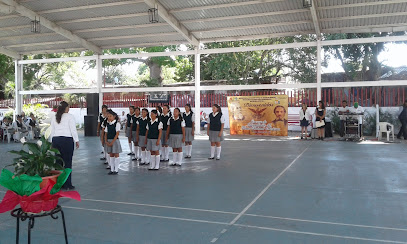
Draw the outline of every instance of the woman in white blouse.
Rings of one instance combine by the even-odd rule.
[[[58,149],[60,153],[60,155],[64,162],[59,162],[66,168],[72,168],[72,160],[74,149],[74,143],[76,144],[76,148],[79,149],[79,141],[77,132],[76,128],[76,124],[73,115],[69,114],[69,104],[62,100],[55,116],[51,122],[51,129],[52,147]],[[66,190],[71,190],[76,188],[72,184],[72,179],[71,181],[72,172],[62,188]]]
[[[303,139],[305,135],[305,139],[307,139],[307,133],[308,135],[307,128],[309,126],[309,122],[311,119],[311,115],[308,109],[306,104],[304,103],[303,102],[302,107],[299,113],[300,118],[301,134],[301,139]]]

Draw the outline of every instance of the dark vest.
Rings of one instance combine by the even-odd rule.
[[[107,139],[114,139],[114,138],[116,135],[116,128],[117,120],[115,123],[111,125],[108,122],[106,126],[107,126]]]
[[[21,123],[18,121],[16,121],[18,127],[21,128],[22,128],[22,123]]]
[[[182,121],[180,117],[178,120],[174,120],[174,118],[171,118],[170,121],[170,134],[182,134],[182,127],[181,125]]]
[[[100,124],[102,124],[105,119],[102,115],[102,112],[101,114],[100,112],[99,117]]]
[[[34,120],[30,119],[29,125],[33,127],[34,127],[36,123],[35,122]]]
[[[183,117],[185,121],[186,125],[186,127],[192,128],[192,122],[193,124],[192,119],[193,114],[192,110],[188,116],[187,117],[186,113],[183,113]]]
[[[131,126],[131,120],[133,116],[129,114],[125,115],[127,116],[127,119],[126,126],[129,127]]]
[[[168,127],[168,120],[169,120],[171,116],[170,115],[168,116],[161,115],[159,119],[163,124],[163,131],[166,131]]]
[[[141,118],[140,117],[138,121],[139,123],[139,136],[145,136],[147,129],[146,130],[147,123],[151,120],[148,118],[144,120]]]
[[[210,113],[209,117],[210,119],[210,130],[213,131],[220,131],[221,129],[221,119],[222,113],[219,113],[215,116],[213,116],[213,113]]]
[[[136,117],[135,113],[132,117],[131,115],[131,117],[133,124],[132,131],[136,131],[137,129],[137,124],[136,122],[140,120],[140,117]]]
[[[148,129],[148,134],[147,138],[150,139],[158,139],[159,134],[159,130],[158,128],[160,121],[158,120],[159,121],[152,124],[152,121],[149,121],[148,123],[149,131]]]

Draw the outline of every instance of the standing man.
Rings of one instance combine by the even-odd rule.
[[[401,135],[403,135],[405,141],[406,139],[407,141],[407,99],[406,99],[403,105],[402,111],[398,117],[401,123],[401,127],[399,132],[397,136],[397,139],[401,139]]]
[[[349,107],[347,106],[347,102],[348,101],[344,100],[342,102],[342,107],[339,108],[340,127],[340,135],[342,138],[345,134],[345,127],[346,115],[344,114],[349,113]]]

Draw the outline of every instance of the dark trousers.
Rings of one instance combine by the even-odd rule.
[[[407,120],[400,120],[401,124],[402,124],[399,132],[397,136],[397,138],[400,138],[403,134],[404,139],[407,139]]]
[[[52,147],[57,149],[60,151],[60,155],[64,162],[60,161],[57,162],[66,168],[68,168],[72,169],[72,160],[74,149],[74,142],[72,137],[53,137],[52,142]],[[68,178],[63,187],[67,187],[72,186],[72,180],[71,182],[72,173],[71,173]]]
[[[341,137],[344,137],[345,133],[345,120],[340,120],[340,129],[339,133]]]

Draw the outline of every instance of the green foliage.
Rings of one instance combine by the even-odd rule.
[[[339,134],[340,130],[340,124],[339,109],[338,107],[334,107],[327,110],[327,117],[331,119],[331,126],[334,132]]]
[[[4,117],[7,117],[13,119],[14,111],[13,109],[9,109],[5,114],[4,112]]]
[[[370,135],[374,136],[376,133],[376,113],[368,114],[365,113],[364,120],[364,134],[366,135]],[[379,121],[382,122],[387,122],[394,125],[395,129],[401,126],[401,124],[398,118],[395,114],[388,111],[384,111],[380,107],[379,112]]]
[[[57,163],[57,160],[62,160],[57,149],[51,147],[51,143],[43,136],[37,143],[31,143],[25,142],[22,146],[27,146],[29,151],[28,152],[24,150],[16,151],[14,150],[9,152],[20,156],[15,158],[13,163],[7,166],[14,166],[14,175],[19,176],[25,174],[29,176],[33,176],[38,175],[42,177],[50,176],[52,170],[62,170],[64,169],[61,165]]]
[[[194,79],[194,63],[190,58],[183,56],[178,56],[176,59],[176,63],[175,78],[174,78],[176,82],[186,82],[190,81]]]
[[[48,115],[44,112],[43,113],[43,109],[48,107],[47,105],[41,104],[24,104],[23,107],[23,111],[27,117],[28,115],[29,117],[30,113],[33,113],[38,122],[40,122],[46,119]]]
[[[6,84],[9,82],[14,82],[14,63],[12,58],[2,54],[0,54],[0,91],[7,91]],[[8,91],[6,95],[5,93],[5,99],[6,97],[7,99],[10,94]],[[2,99],[3,98],[1,92],[0,93],[0,99]]]
[[[75,104],[79,104],[80,108],[82,108],[84,107],[84,103],[86,95],[81,93],[75,94],[74,94],[67,93],[63,95],[64,102],[65,101],[71,105]]]
[[[142,86],[149,87],[157,87],[161,86],[161,82],[160,81],[156,79],[152,79],[148,78],[148,79],[141,80],[140,83]]]

